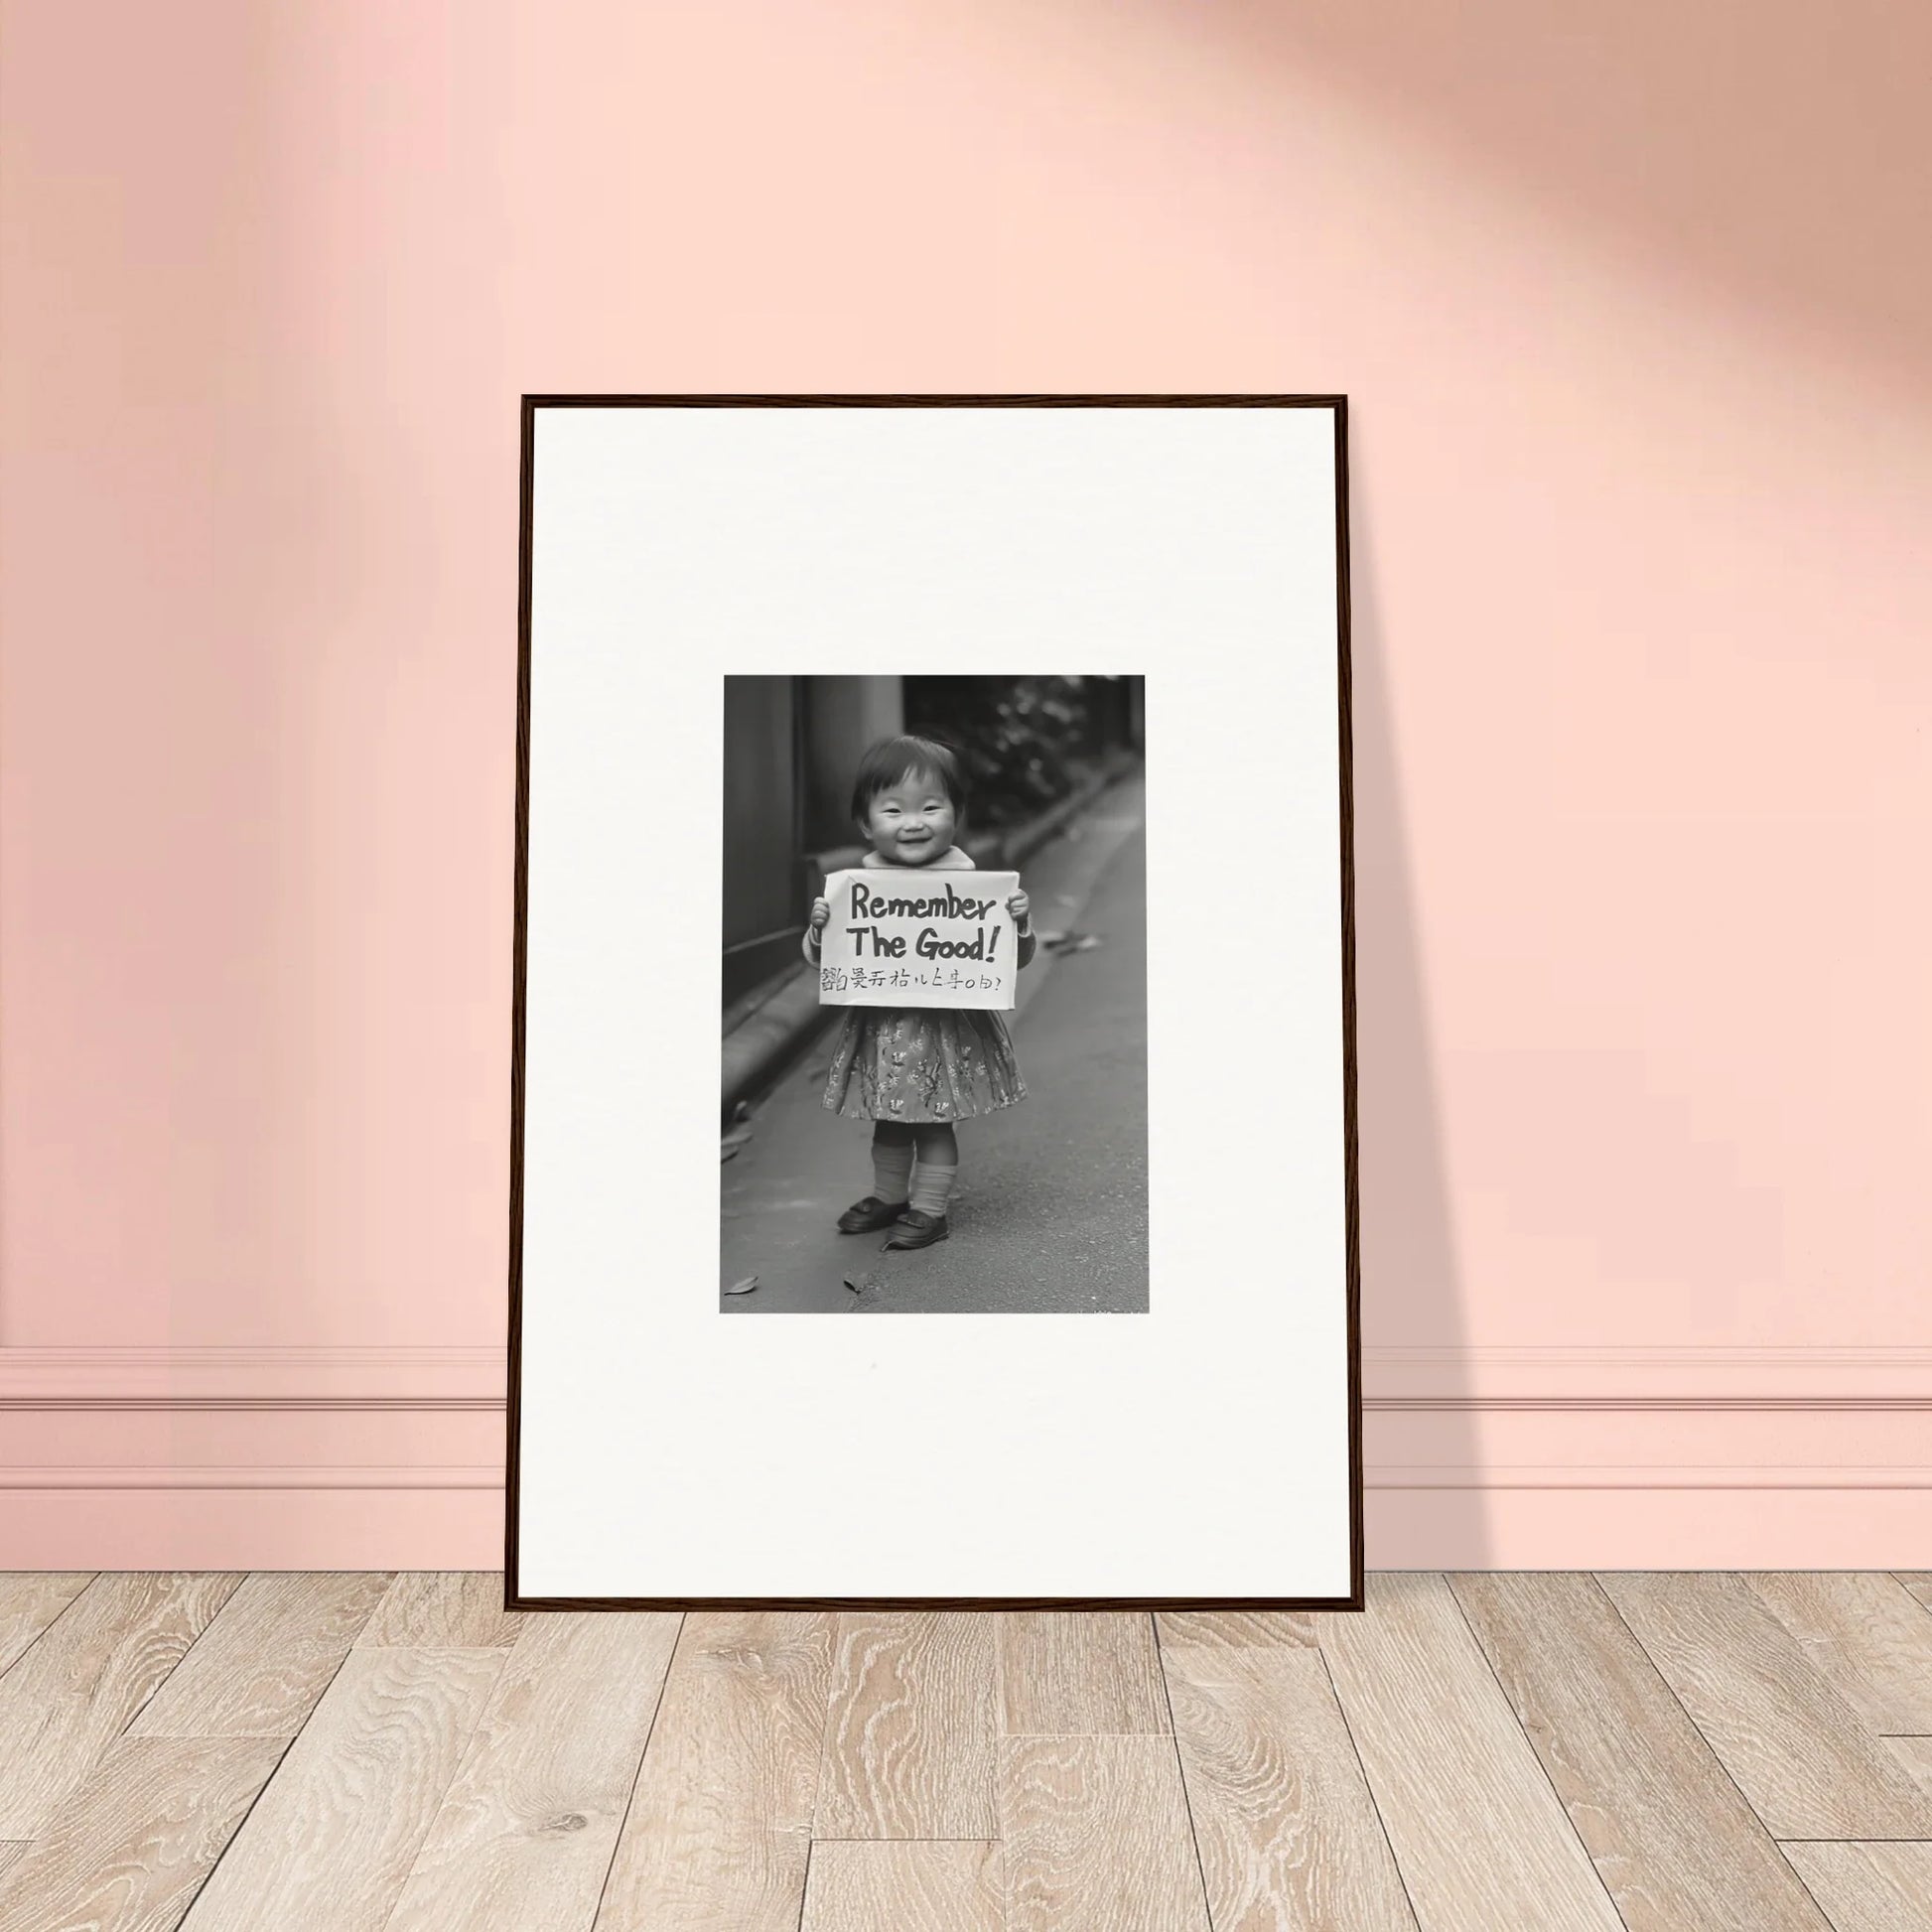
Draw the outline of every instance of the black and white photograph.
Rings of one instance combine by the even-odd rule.
[[[870,676],[726,676],[724,710],[720,1307],[727,1312],[1144,1312],[1148,1310],[1145,678],[1136,676],[881,674]]]
[[[748,396],[525,397],[512,1115],[508,1572],[518,1602],[666,1606],[721,1601],[1345,1603],[1359,1590],[1361,1526],[1345,407],[1339,396]]]

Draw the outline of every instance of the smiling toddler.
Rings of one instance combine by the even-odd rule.
[[[842,1233],[867,1233],[890,1227],[887,1249],[918,1249],[949,1237],[947,1208],[959,1167],[954,1122],[1009,1106],[1026,1094],[1006,1019],[994,1010],[849,1007],[833,1054],[822,1105],[843,1116],[873,1121],[874,1189],[837,1217]],[[956,753],[922,736],[896,736],[872,745],[860,761],[852,796],[852,816],[869,847],[862,864],[868,868],[930,871],[972,870],[975,861],[955,843],[966,812],[966,787]],[[1027,894],[1017,890],[1005,902],[1017,925],[1019,967],[1025,968],[1036,950]],[[831,907],[823,896],[814,901],[803,943],[805,957],[816,967]]]

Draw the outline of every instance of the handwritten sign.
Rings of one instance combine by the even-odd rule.
[[[820,1004],[896,1007],[1012,1009],[1017,975],[1017,934],[1005,901],[1019,889],[1018,873],[957,870],[927,872],[912,868],[850,869],[828,875],[824,893],[832,911],[820,943]]]

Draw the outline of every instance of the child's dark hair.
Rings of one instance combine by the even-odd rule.
[[[852,794],[852,817],[863,824],[875,797],[910,776],[931,777],[945,793],[960,820],[965,817],[969,790],[958,753],[939,741],[915,735],[897,735],[875,742],[860,759]]]

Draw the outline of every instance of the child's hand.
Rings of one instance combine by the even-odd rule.
[[[814,934],[821,933],[829,921],[830,913],[829,901],[823,897],[814,898],[809,915],[810,928]]]
[[[1007,909],[1014,919],[1018,928],[1024,931],[1028,925],[1030,916],[1030,898],[1024,891],[1016,891],[1006,901]]]

